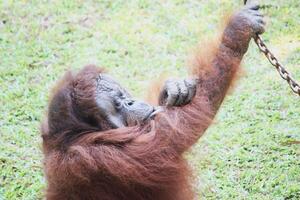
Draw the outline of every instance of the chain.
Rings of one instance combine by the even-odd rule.
[[[254,39],[261,52],[263,52],[269,61],[277,70],[282,78],[287,81],[292,91],[300,96],[300,86],[291,75],[283,66],[278,60],[270,51],[265,44],[260,35],[257,35]]]
[[[259,48],[261,52],[263,52],[269,61],[277,70],[282,78],[287,81],[290,87],[294,93],[299,95],[300,97],[300,86],[291,75],[283,66],[268,48],[265,44],[263,40],[260,35],[256,35],[254,38],[255,42]],[[246,4],[247,0],[244,0],[244,4]]]

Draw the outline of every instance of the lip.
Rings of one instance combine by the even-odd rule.
[[[142,121],[145,121],[149,119],[149,118],[153,115],[151,114],[155,112],[155,108],[153,106],[151,110],[150,108],[150,112],[144,117]]]
[[[160,106],[156,107],[153,107],[151,112],[146,116],[144,120],[150,119],[154,118],[156,114],[163,111],[163,108]]]

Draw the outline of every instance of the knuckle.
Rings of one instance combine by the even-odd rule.
[[[188,95],[188,90],[186,90],[188,89],[181,91],[181,95],[185,97]]]
[[[178,95],[179,94],[173,91],[169,91],[168,94],[168,98],[174,99],[172,98],[177,98]]]
[[[175,81],[176,83],[176,80],[172,79],[167,79],[165,82],[165,86],[169,87],[170,86],[174,84]]]
[[[180,92],[183,93],[187,92],[187,88],[188,89],[186,85],[185,85],[183,81],[179,86]]]
[[[196,80],[192,79],[186,79],[185,78],[184,83],[188,88],[195,87],[196,87],[196,83],[197,85]]]
[[[189,91],[191,95],[192,93],[194,95],[196,92],[196,87],[192,88],[191,87]]]

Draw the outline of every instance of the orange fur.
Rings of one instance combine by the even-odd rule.
[[[96,116],[98,108],[95,103],[96,77],[103,71],[95,66],[84,67],[77,75],[71,76],[67,75],[54,92],[49,105],[48,119],[44,121],[42,130],[45,170],[48,186],[46,195],[48,200],[82,199],[125,200],[190,200],[195,198],[190,183],[190,171],[183,155],[204,133],[211,123],[236,75],[242,58],[247,49],[251,37],[248,29],[240,24],[232,24],[230,20],[222,36],[217,43],[211,43],[205,46],[205,50],[197,53],[196,60],[193,64],[192,74],[199,78],[196,95],[189,104],[181,107],[167,107],[153,119],[141,125],[116,129],[108,129],[104,126],[107,122],[103,119],[97,119],[103,129],[81,118],[84,117]],[[153,90],[158,91],[158,84]]]
[[[147,97],[145,99],[147,102],[155,106],[156,106],[160,103],[158,101],[159,99],[159,94],[163,87],[165,81],[167,80],[168,76],[166,73],[162,73],[155,81],[152,81],[150,85],[148,90]]]

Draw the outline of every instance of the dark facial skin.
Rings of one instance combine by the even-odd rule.
[[[105,74],[100,74],[97,82],[96,101],[101,116],[107,120],[110,124],[112,128],[118,128],[126,126],[131,126],[142,123],[150,118],[160,111],[162,107],[154,107],[144,102],[138,100],[134,100],[128,92],[123,88],[113,79],[109,75]],[[196,81],[193,79],[177,80],[179,79],[171,79],[166,81],[165,85],[162,90],[159,98],[160,106],[181,106],[189,103],[194,96],[196,91]]]
[[[118,128],[126,126],[132,126],[142,122],[148,119],[155,110],[153,106],[138,100],[134,100],[128,92],[109,76],[105,74],[100,74],[97,84],[96,99],[97,104],[99,107],[100,115],[106,119],[110,123],[113,128]]]

